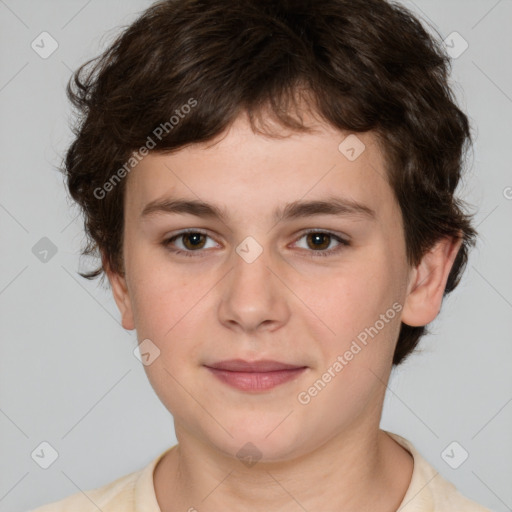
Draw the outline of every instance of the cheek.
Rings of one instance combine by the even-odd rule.
[[[134,311],[134,320],[139,337],[143,336],[152,339],[158,345],[169,343],[183,332],[185,328],[198,313],[194,310],[200,297],[200,291],[190,283],[186,284],[174,279],[157,279],[159,273],[155,273],[142,281],[134,290],[132,303]]]
[[[360,253],[346,268],[330,273],[328,279],[322,277],[320,288],[307,285],[308,303],[318,318],[312,317],[311,327],[316,330],[316,337],[321,333],[323,355],[329,360],[343,353],[351,347],[353,341],[358,340],[363,349],[354,359],[378,358],[394,350],[394,344],[400,325],[401,296],[396,265],[391,254],[373,247],[374,250]],[[367,350],[373,340],[379,340],[371,351]],[[315,327],[315,321],[324,327]]]
[[[192,308],[197,289],[198,283],[185,279],[184,275],[178,271],[172,270],[161,249],[146,242],[138,242],[134,234],[130,233],[126,241],[126,268],[129,279],[129,288],[135,326],[139,340],[148,338],[158,345],[164,342],[167,333],[174,331],[179,324],[179,320]]]
[[[150,255],[145,254],[140,250],[132,252],[127,260],[127,272],[130,277],[129,288],[135,326],[140,340],[148,338],[158,344],[165,334],[178,321],[185,303],[179,299],[183,296],[185,300],[187,293],[179,290],[184,286],[175,275],[172,275]]]
[[[159,351],[154,354],[158,354],[152,362],[144,367],[148,379],[155,392],[162,402],[173,414],[177,411],[180,417],[191,414],[189,400],[186,390],[196,395],[195,382],[190,382],[189,376],[192,365],[200,359],[200,340],[204,338],[198,331],[204,323],[207,314],[206,301],[199,300],[207,292],[191,280],[177,279],[175,275],[169,277],[166,272],[162,274],[154,268],[145,277],[140,279],[134,288],[132,301],[134,312],[134,318],[139,342],[149,339]]]
[[[177,271],[170,272],[168,267],[147,264],[148,269],[138,274],[137,280],[133,283],[131,292],[135,326],[139,342],[148,338],[160,351],[159,360],[172,374],[178,376],[186,369],[185,361],[199,361],[201,342],[207,341],[212,321],[212,306],[208,299],[208,293],[215,284],[215,280],[207,276],[192,275]],[[151,374],[154,370],[147,367]]]

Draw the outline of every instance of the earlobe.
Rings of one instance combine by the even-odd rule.
[[[417,267],[412,270],[402,315],[402,322],[411,326],[425,326],[436,318],[440,310],[445,289],[449,274],[462,243],[462,238],[446,237],[441,239],[425,254]]]
[[[102,257],[103,267],[110,283],[115,301],[121,314],[121,322],[124,329],[129,330],[135,329],[131,300],[126,282],[126,278],[118,273],[113,271],[105,258]]]

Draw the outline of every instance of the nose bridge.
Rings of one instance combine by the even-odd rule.
[[[224,284],[219,313],[221,322],[232,326],[236,324],[244,330],[253,330],[258,328],[261,324],[277,326],[285,322],[288,316],[287,298],[285,288],[281,282],[273,273],[280,272],[275,269],[275,264],[268,249],[264,248],[255,238],[249,236],[238,245],[232,255],[232,262],[233,268]]]

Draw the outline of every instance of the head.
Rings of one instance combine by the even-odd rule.
[[[184,428],[229,450],[252,435],[276,458],[324,440],[341,428],[363,422],[382,401],[383,386],[392,365],[399,365],[412,352],[441,307],[442,298],[457,286],[476,234],[456,192],[470,135],[468,121],[455,102],[448,84],[449,62],[441,47],[406,9],[381,0],[239,1],[170,0],[157,3],[125,30],[104,54],[79,69],[67,90],[79,113],[75,139],[67,153],[64,167],[70,192],[84,212],[88,243],[83,253],[101,255],[101,266],[83,277],[108,276],[126,329],[137,329],[139,341],[150,338],[162,355],[145,369],[156,392]],[[210,397],[212,382],[204,364],[235,357],[278,360],[306,366],[308,371],[294,382],[250,397],[221,387]],[[287,403],[298,410],[296,420],[263,441],[263,435],[280,422]],[[232,439],[182,391],[205,399]],[[326,390],[302,394],[302,401],[288,401],[328,372]],[[343,214],[334,215],[324,203],[341,198]],[[286,215],[298,201],[318,202],[302,208],[302,215]],[[333,367],[337,356],[352,352],[340,371]],[[328,411],[331,419],[319,431],[317,419]],[[318,249],[334,251],[325,257],[313,255]],[[197,234],[183,239],[184,228]],[[343,412],[333,411],[338,403],[344,404]]]

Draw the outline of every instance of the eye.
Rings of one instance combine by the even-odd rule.
[[[351,245],[348,241],[335,234],[330,232],[310,230],[302,235],[299,240],[306,238],[306,245],[305,249],[312,249],[312,256],[327,256],[335,254],[341,251],[345,247]],[[339,244],[333,249],[325,250],[330,246],[333,241],[335,241]]]
[[[201,250],[211,248],[216,246],[212,239],[213,244],[208,247],[207,240],[212,238],[207,233],[197,230],[190,229],[176,234],[162,242],[163,246],[175,254],[189,257],[202,256],[204,252]],[[329,256],[338,253],[345,247],[349,246],[350,242],[331,232],[316,230],[310,230],[302,235],[299,240],[306,239],[306,245],[305,249],[309,251],[313,257],[320,256]],[[335,248],[328,249],[334,241],[338,244]]]
[[[196,230],[186,230],[188,231],[183,231],[163,241],[162,245],[176,254],[182,254],[186,256],[197,256],[190,253],[199,252],[203,249],[209,248],[206,243],[206,239],[210,238],[206,233]],[[176,249],[172,248],[175,244],[178,248]],[[173,243],[177,240],[178,244]],[[213,246],[215,246],[214,242]]]

